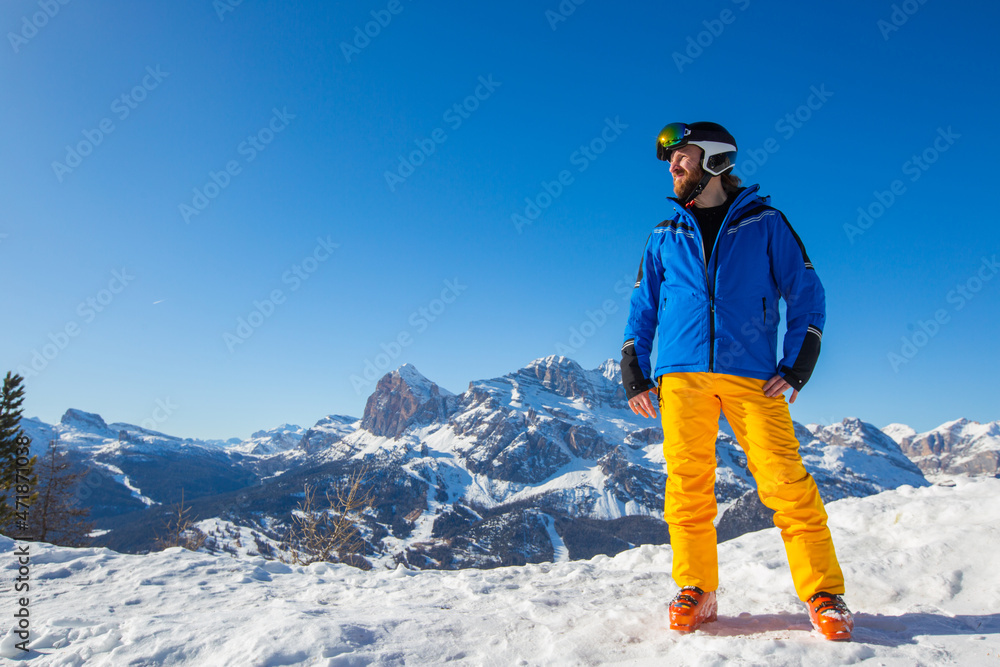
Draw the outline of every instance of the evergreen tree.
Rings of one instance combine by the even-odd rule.
[[[89,509],[78,506],[75,489],[86,471],[72,471],[67,454],[59,451],[57,441],[52,439],[45,456],[38,466],[39,487],[38,498],[30,510],[29,531],[31,539],[64,546],[84,546],[90,542],[89,533],[94,529],[94,522],[84,521],[89,514]]]
[[[0,391],[0,533],[17,536],[27,528],[26,522],[20,520],[25,514],[25,505],[29,505],[27,511],[30,518],[30,506],[37,498],[37,479],[33,469],[37,458],[26,454],[30,441],[20,427],[24,389],[21,385],[23,378],[8,371]],[[19,498],[22,503],[20,508],[16,505]]]

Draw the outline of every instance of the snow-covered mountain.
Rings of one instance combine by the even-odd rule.
[[[306,432],[304,428],[296,425],[284,424],[276,428],[254,432],[249,439],[239,442],[228,447],[232,451],[254,456],[267,456],[290,451],[297,447]]]
[[[461,396],[448,393],[408,364],[382,378],[369,399],[360,427],[333,444],[321,457],[334,462],[391,461],[422,487],[414,504],[406,506],[410,534],[394,546],[410,564],[434,567],[499,564],[480,549],[488,534],[498,544],[502,535],[513,533],[525,559],[549,559],[562,552],[574,558],[614,552],[643,541],[666,541],[662,520],[663,492],[662,435],[658,422],[637,416],[628,409],[617,363],[611,360],[591,371],[564,357],[549,356],[499,378],[473,382]],[[827,499],[869,495],[905,484],[919,486],[928,484],[920,472],[884,433],[858,420],[849,420],[830,427],[797,427],[804,458]],[[728,537],[771,525],[771,513],[760,505],[744,453],[731,436],[721,432],[717,442],[720,532]]]
[[[811,424],[802,429],[798,425],[796,431],[801,444],[800,452],[806,465],[812,472],[823,493],[823,497],[830,500],[849,496],[860,497],[877,493],[885,489],[906,485],[918,486],[917,478],[923,478],[920,470],[901,450],[897,443],[877,428],[856,418],[846,418],[842,422],[826,426]]]
[[[883,429],[926,474],[951,474],[1000,475],[1000,421],[984,423],[960,419],[943,424],[930,431],[918,434],[913,428],[900,424],[891,424]]]
[[[303,434],[296,448],[302,453],[308,455],[327,451],[344,437],[357,429],[359,422],[357,418],[340,415],[330,415],[320,420]]]
[[[110,522],[148,508],[159,511],[165,506],[179,501],[182,491],[188,499],[236,490],[256,481],[258,475],[253,469],[264,457],[244,455],[240,452],[264,445],[269,438],[267,433],[258,433],[246,443],[234,438],[227,441],[180,438],[132,424],[117,422],[108,425],[100,415],[70,408],[54,426],[35,419],[21,419],[21,427],[32,440],[31,451],[41,459],[49,442],[56,441],[79,471],[84,473],[77,495],[78,501],[89,508],[107,540],[116,535]],[[110,542],[118,548],[126,548],[128,542],[145,544],[144,536],[153,534],[145,518],[134,517],[140,527],[137,533],[124,532],[130,535],[127,542]],[[282,428],[270,435],[272,440],[278,438]],[[286,427],[290,439],[296,427]]]
[[[453,572],[394,569],[363,572],[349,566],[324,563],[296,567],[254,556],[240,559],[173,548],[147,555],[128,555],[101,548],[69,548],[19,542],[31,551],[31,654],[20,653],[12,621],[0,626],[0,657],[43,665],[284,665],[288,667],[368,665],[627,665],[632,666],[771,665],[996,665],[1000,654],[1000,573],[994,558],[1000,547],[1000,479],[957,479],[953,486],[905,487],[864,498],[848,498],[826,505],[847,584],[847,602],[855,612],[856,626],[852,643],[826,642],[811,630],[805,608],[795,595],[777,528],[748,534],[720,545],[719,619],[686,636],[667,629],[667,606],[677,589],[671,580],[671,547],[647,545],[590,560]],[[8,586],[18,574],[17,558],[0,561],[0,581]],[[0,536],[0,553],[12,553],[14,541]]]
[[[610,360],[589,371],[566,357],[549,356],[501,377],[471,382],[462,394],[449,393],[407,363],[379,380],[361,418],[327,415],[309,429],[287,425],[255,433],[248,440],[208,441],[178,438],[122,423],[106,424],[101,416],[70,409],[57,426],[24,419],[26,431],[40,442],[58,438],[89,471],[85,478],[102,534],[98,543],[126,550],[149,549],[152,530],[183,495],[199,520],[213,519],[222,525],[216,545],[242,554],[240,544],[227,544],[225,535],[251,530],[262,543],[277,543],[306,484],[328,490],[355,473],[363,471],[373,504],[363,517],[369,562],[437,568],[504,565],[617,553],[640,543],[666,543],[669,538],[662,516],[664,477],[660,423],[635,415],[627,406],[617,362]],[[868,495],[903,485],[922,486],[928,482],[893,440],[873,426],[853,418],[827,427],[795,425],[804,459],[827,500]],[[759,503],[743,451],[724,429],[716,442],[720,539],[771,526],[771,513]]]
[[[101,415],[76,409],[67,409],[58,424],[49,425],[35,418],[25,418],[21,420],[21,427],[32,440],[31,453],[42,454],[50,441],[57,440],[61,448],[93,454],[113,452],[117,449],[129,447],[136,451],[155,452],[159,451],[172,452],[188,447],[218,450],[237,446],[240,442],[237,438],[227,441],[191,439],[173,436],[132,424],[116,422],[108,425]]]

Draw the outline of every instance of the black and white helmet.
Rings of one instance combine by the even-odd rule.
[[[710,122],[697,122],[692,124],[672,123],[663,128],[657,139],[657,158],[663,161],[669,161],[674,150],[689,144],[697,146],[703,150],[702,167],[706,173],[716,177],[726,173],[734,168],[737,152],[736,140],[722,125]]]

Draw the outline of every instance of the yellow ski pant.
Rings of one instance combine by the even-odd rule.
[[[718,589],[717,535],[713,521],[718,513],[714,489],[717,462],[715,452],[720,407],[747,457],[748,467],[756,481],[761,502],[774,511],[774,524],[780,529],[797,595],[805,601],[818,591],[844,594],[844,581],[827,524],[827,515],[816,485],[803,466],[785,396],[769,398],[763,394],[764,380],[713,373],[668,373],[659,378],[659,400],[664,433],[664,451],[668,476],[665,499],[665,518],[668,523],[673,554],[673,578],[678,586],[696,586],[708,592]]]

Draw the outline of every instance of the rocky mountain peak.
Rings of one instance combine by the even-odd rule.
[[[902,446],[903,446],[904,442],[917,435],[917,431],[908,425],[897,423],[892,423],[883,428],[882,431],[888,436]]]
[[[407,363],[382,377],[378,382],[374,392],[368,399],[360,427],[376,435],[396,438],[412,423],[426,423],[436,420],[446,421],[455,395],[428,379],[411,364]]]
[[[278,427],[265,430],[259,430],[251,434],[250,439],[230,445],[230,450],[258,456],[265,456],[288,450],[296,447],[306,430],[299,426],[285,423]]]
[[[611,382],[615,384],[622,384],[621,371],[619,362],[611,358],[609,358],[595,369]]]
[[[911,428],[893,424],[882,430],[898,442],[903,452],[917,463],[920,468],[926,472],[953,474],[1000,474],[1000,422],[981,423],[962,418],[944,424],[928,432],[918,433]]]
[[[300,435],[306,431],[302,427],[285,423],[280,426],[270,429],[265,429],[259,430],[251,434],[251,439],[260,438],[265,438],[282,434],[296,434]]]
[[[320,420],[303,434],[296,447],[308,454],[313,454],[329,450],[338,443],[346,436],[354,431],[358,420],[354,417],[343,415],[328,415]]]
[[[83,432],[96,434],[106,437],[112,437],[113,435],[107,424],[99,414],[86,412],[81,410],[73,409],[68,409],[61,418],[60,423],[63,425]]]
[[[552,355],[547,357],[536,359],[513,375],[520,382],[536,383],[546,390],[560,396],[572,399],[581,398],[590,406],[612,403],[619,392],[624,400],[624,391],[617,391],[620,387],[620,370],[615,362],[609,360],[593,371],[584,370],[576,361],[563,356]]]
[[[850,448],[864,450],[872,449],[896,455],[903,455],[900,447],[892,438],[876,427],[855,417],[848,417],[841,422],[824,426],[812,424],[807,429],[812,432],[813,436],[824,442]]]

